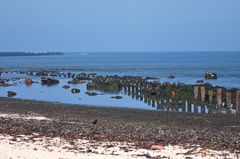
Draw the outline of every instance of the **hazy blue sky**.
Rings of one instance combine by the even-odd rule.
[[[0,51],[104,51],[172,51],[231,50],[240,50],[240,0],[0,0]]]

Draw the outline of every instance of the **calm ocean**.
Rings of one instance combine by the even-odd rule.
[[[135,53],[67,53],[63,56],[44,56],[34,57],[36,56],[28,57],[0,57],[0,68],[9,69],[15,69],[19,70],[24,69],[36,69],[40,68],[47,69],[68,69],[74,72],[94,72],[103,75],[109,74],[114,75],[129,75],[148,76],[160,78],[160,81],[182,82],[192,84],[196,82],[196,80],[203,79],[204,73],[207,71],[213,71],[217,73],[219,78],[216,80],[205,81],[215,85],[230,87],[236,87],[240,88],[240,52],[175,52],[159,52],[149,53],[151,52],[139,53]],[[170,75],[173,75],[177,77],[172,80],[165,78]]]

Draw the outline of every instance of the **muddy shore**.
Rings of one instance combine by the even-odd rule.
[[[202,114],[188,113],[166,112],[139,110],[131,109],[92,107],[54,103],[4,98],[0,98],[0,113],[27,115],[42,116],[52,119],[50,120],[34,120],[16,119],[5,117],[0,117],[0,134],[19,135],[30,135],[34,133],[37,133],[45,137],[61,137],[68,140],[85,139],[101,141],[123,141],[135,143],[138,147],[145,148],[150,148],[152,144],[165,145],[171,144],[174,145],[181,145],[188,147],[191,145],[200,145],[205,148],[210,148],[216,150],[221,150],[240,151],[240,115],[216,114]]]

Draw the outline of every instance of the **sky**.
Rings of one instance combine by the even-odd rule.
[[[75,52],[109,52],[166,51],[236,51],[240,50],[240,0],[0,0],[0,51],[52,51]]]

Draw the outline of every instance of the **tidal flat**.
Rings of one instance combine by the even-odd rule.
[[[72,146],[67,148],[70,151],[74,149],[77,153],[82,152],[81,143],[86,141],[90,143],[94,142],[96,144],[89,147],[83,153],[96,153],[95,149],[103,145],[104,149],[112,147],[118,147],[124,143],[128,145],[123,148],[125,153],[133,150],[137,150],[131,158],[141,157],[145,158],[149,157],[156,158],[166,157],[173,158],[185,158],[189,157],[196,158],[199,153],[203,156],[209,156],[213,158],[221,158],[238,155],[240,148],[240,142],[239,89],[212,86],[208,83],[197,83],[193,85],[181,83],[160,82],[160,80],[154,77],[126,76],[109,75],[105,76],[100,76],[94,73],[81,73],[49,71],[22,71],[2,72],[0,90],[1,94],[0,101],[0,133],[4,141],[12,148],[8,143],[23,141],[31,141],[36,138],[42,141],[41,145],[50,145],[44,141],[59,139],[70,144]],[[174,157],[169,154],[164,155],[165,151],[173,148]],[[144,149],[147,153],[138,152],[139,149]],[[80,141],[80,145],[75,145],[76,141]],[[110,146],[105,144],[111,142]]]

